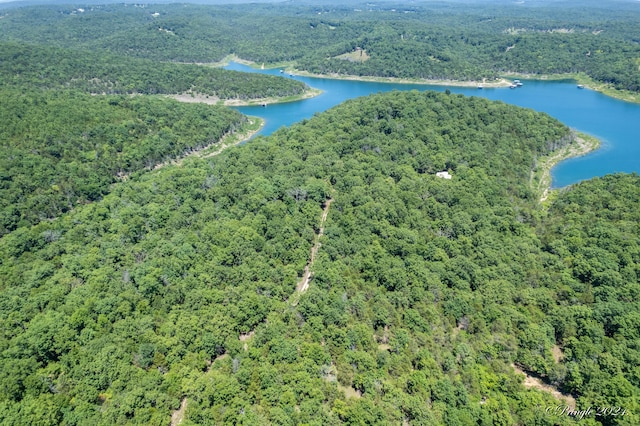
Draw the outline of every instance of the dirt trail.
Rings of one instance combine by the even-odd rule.
[[[564,401],[568,407],[572,410],[576,410],[576,400],[572,395],[563,393],[553,386],[548,384],[543,383],[541,379],[537,377],[531,375],[514,364],[511,365],[516,372],[517,373],[525,375],[524,387],[528,388],[532,388],[540,390],[548,393],[552,395],[556,399]]]
[[[244,351],[247,351],[248,349],[248,341],[253,337],[255,333],[255,329],[253,330],[252,330],[248,333],[239,335],[239,339],[242,343],[243,341],[243,347]]]
[[[333,199],[327,199],[320,222],[320,226],[318,234],[316,235],[314,243],[311,249],[310,255],[310,259],[305,267],[303,275],[296,288],[296,292],[301,294],[305,292],[309,287],[309,282],[312,276],[311,267],[312,267],[321,244],[320,240],[324,233],[324,225],[327,218],[331,203],[332,203]]]
[[[186,397],[182,399],[181,404],[179,409],[173,412],[170,425],[172,426],[176,426],[182,423],[185,413],[187,405],[187,399]]]

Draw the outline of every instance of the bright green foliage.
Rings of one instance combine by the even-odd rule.
[[[13,10],[0,21],[0,39],[59,47],[106,51],[120,55],[181,62],[215,62],[231,54],[260,63],[294,62],[297,67],[313,72],[388,77],[469,80],[491,79],[507,72],[534,74],[583,73],[598,81],[610,84],[616,88],[637,92],[640,88],[638,65],[640,53],[636,35],[640,32],[640,16],[635,5],[622,2],[607,3],[606,9],[599,1],[584,0],[577,8],[572,3],[542,2],[534,6],[515,4],[417,2],[410,4],[385,4],[281,5],[277,8],[270,5],[206,6],[202,5],[154,5],[150,7],[133,7],[129,5],[103,5],[79,10],[74,6],[51,6]],[[366,52],[367,61],[345,59],[340,55]],[[157,86],[142,79],[135,90],[158,90]],[[179,71],[174,73],[192,74],[197,71]]]
[[[135,58],[126,58],[109,54],[9,43],[0,43],[0,85],[11,87],[36,87],[48,89],[73,88],[97,94],[169,94],[192,93],[224,100],[233,99],[243,100],[273,97],[282,97],[302,94],[307,87],[304,83],[282,77],[257,74],[250,74],[191,64],[161,63],[154,61]]]
[[[98,200],[108,192],[117,175],[121,176],[145,169],[189,151],[215,143],[225,134],[240,128],[246,119],[238,113],[227,108],[200,104],[184,104],[174,101],[137,97],[95,97],[80,93],[2,89],[0,140],[0,236],[19,227],[55,217],[81,203]],[[48,241],[56,240],[60,236],[53,230],[44,237]]]
[[[557,278],[555,296],[557,305],[550,314],[550,322],[555,328],[556,339],[565,347],[565,360],[557,370],[552,372],[567,390],[583,395],[585,405],[626,408],[628,413],[619,424],[635,424],[640,422],[638,415],[640,344],[640,216],[640,177],[617,175],[597,179],[580,184],[563,194],[553,205],[542,235],[548,252],[553,253],[554,257],[549,269],[555,269]]]
[[[32,227],[23,227],[0,239],[0,318],[3,324],[0,346],[1,421],[11,424],[14,418],[74,424],[165,424],[184,396],[188,397],[187,424],[399,424],[564,424],[569,418],[546,416],[543,408],[557,403],[547,394],[524,390],[509,364],[515,362],[546,376],[555,368],[550,350],[557,337],[549,312],[554,312],[553,275],[542,266],[543,248],[530,223],[536,203],[527,181],[535,157],[559,143],[570,143],[570,130],[546,115],[480,99],[434,93],[405,92],[355,99],[293,127],[207,159],[192,159],[180,167],[170,166],[118,183],[103,199]],[[294,308],[288,301],[306,264],[326,198],[333,198],[311,286]],[[622,369],[614,386],[636,393],[631,376]],[[455,177],[445,181],[434,174],[446,167]],[[243,343],[240,334],[256,333]]]
[[[265,79],[182,64],[151,62],[130,56],[171,61],[212,62],[232,53],[261,62],[295,61],[308,70],[382,76],[465,78],[491,77],[500,72],[588,72],[592,77],[637,91],[637,18],[632,8],[581,9],[562,19],[555,8],[500,7],[414,6],[402,13],[381,7],[362,13],[342,7],[294,6],[285,9],[254,5],[228,7],[107,5],[80,9],[66,5],[4,10],[0,16],[0,69],[2,73],[0,180],[0,423],[11,425],[165,425],[186,397],[185,424],[261,424],[574,425],[573,416],[553,414],[560,403],[547,392],[525,389],[512,363],[576,398],[579,409],[609,408],[609,415],[581,419],[580,424],[639,425],[640,177],[614,175],[579,184],[561,194],[548,211],[542,211],[528,180],[538,157],[573,142],[571,130],[547,115],[481,99],[429,92],[391,93],[353,100],[301,123],[208,158],[195,158],[151,171],[151,166],[211,143],[246,120],[233,110],[141,97],[90,96],[86,93],[199,93],[232,98],[279,96],[303,89],[282,79]],[[292,296],[307,264],[328,198],[332,199],[308,291]],[[364,63],[332,58],[360,47],[371,57]],[[434,175],[445,169],[454,176],[450,181]]]

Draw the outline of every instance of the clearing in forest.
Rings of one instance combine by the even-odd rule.
[[[174,411],[171,418],[171,426],[176,426],[182,423],[185,413],[187,405],[187,399],[186,397],[182,399],[181,404],[178,410]]]
[[[339,55],[334,57],[336,59],[346,60],[352,62],[364,62],[371,58],[364,49],[357,48],[356,50]]]
[[[516,373],[522,374],[525,376],[524,385],[527,388],[534,388],[548,393],[557,399],[565,402],[568,407],[572,410],[576,410],[576,400],[572,395],[563,393],[553,386],[545,383],[539,378],[531,375],[514,364],[512,366]]]

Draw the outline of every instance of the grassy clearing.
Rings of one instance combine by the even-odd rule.
[[[358,50],[346,53],[333,57],[336,59],[346,60],[352,62],[364,62],[371,58],[370,57],[365,50]]]

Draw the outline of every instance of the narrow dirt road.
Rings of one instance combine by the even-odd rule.
[[[543,383],[542,380],[529,374],[514,364],[511,365],[517,373],[525,375],[525,380],[523,384],[527,388],[532,388],[540,390],[551,394],[555,398],[559,400],[564,401],[568,407],[572,410],[576,410],[576,400],[572,395],[563,393],[553,386],[548,384]]]
[[[177,426],[181,424],[184,418],[185,413],[187,405],[187,399],[186,397],[182,399],[181,404],[179,409],[173,412],[170,425],[173,426]]]
[[[310,253],[310,259],[305,267],[303,275],[296,288],[296,293],[301,294],[305,292],[309,287],[309,283],[312,276],[311,268],[312,267],[321,244],[320,240],[324,233],[324,227],[328,214],[333,199],[329,198],[326,202],[321,219],[319,231],[315,238],[315,240]]]

